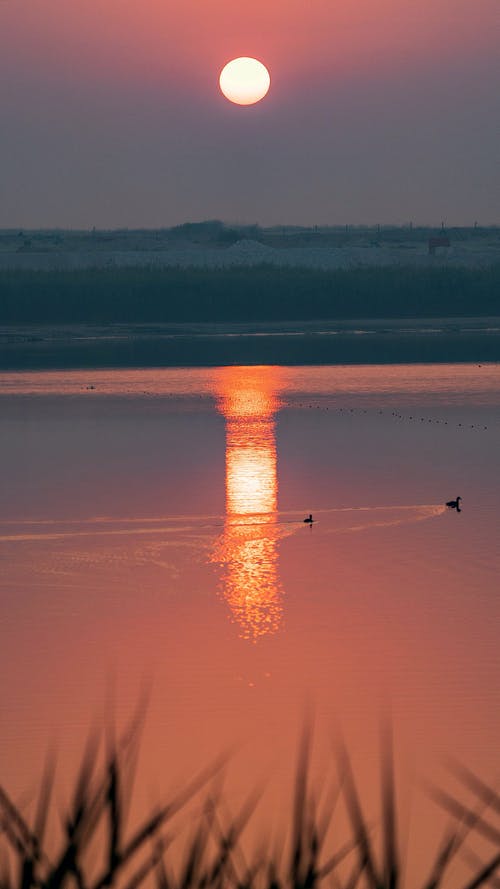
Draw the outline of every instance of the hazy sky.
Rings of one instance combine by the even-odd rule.
[[[265,223],[446,222],[451,225],[500,222],[500,0],[227,0],[0,0],[0,227],[77,227],[160,226],[206,218]],[[247,108],[230,104],[218,91],[218,73],[227,60],[242,55],[256,56],[271,69],[272,87],[264,102]]]

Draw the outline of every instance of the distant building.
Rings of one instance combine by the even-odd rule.
[[[443,254],[447,253],[450,246],[450,241],[448,237],[444,236],[438,237],[430,237],[428,241],[428,251],[429,255]]]

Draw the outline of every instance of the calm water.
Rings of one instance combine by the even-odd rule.
[[[403,772],[437,779],[443,755],[452,752],[489,779],[498,773],[500,662],[499,642],[500,367],[494,364],[297,368],[278,367],[3,374],[0,378],[1,475],[0,536],[2,622],[0,629],[2,739],[0,765],[9,787],[22,795],[34,787],[48,743],[57,740],[63,771],[76,763],[88,725],[112,710],[120,723],[129,715],[145,681],[151,684],[151,701],[143,745],[144,792],[148,802],[234,741],[239,745],[232,767],[232,791],[236,795],[257,777],[270,776],[269,800],[284,799],[306,702],[314,704],[319,762],[330,753],[332,736],[341,724],[361,779],[370,783],[377,759],[377,728],[381,711],[392,711]],[[464,500],[460,514],[442,504],[460,494]],[[414,815],[432,803],[412,802]],[[316,521],[311,529],[302,521],[311,511]],[[423,837],[434,819],[424,815]]]

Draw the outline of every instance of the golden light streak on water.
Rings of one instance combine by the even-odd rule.
[[[271,367],[223,368],[217,378],[217,405],[226,420],[226,515],[224,531],[216,545],[212,560],[223,567],[222,586],[223,594],[239,627],[241,637],[255,641],[260,637],[278,631],[282,620],[283,594],[279,578],[277,546],[280,534],[277,522],[278,493],[275,415],[279,407],[280,369]]]

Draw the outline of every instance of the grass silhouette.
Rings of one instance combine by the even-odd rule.
[[[127,824],[139,745],[141,717],[136,717],[118,741],[108,737],[103,757],[101,733],[95,731],[89,736],[62,824],[56,852],[48,851],[47,825],[54,808],[55,756],[48,756],[31,824],[5,790],[0,787],[0,889],[105,889],[112,886],[135,889],[145,884],[160,889],[309,889],[325,885],[332,889],[399,889],[405,885],[400,847],[391,731],[385,731],[381,759],[380,829],[376,832],[366,817],[346,744],[339,741],[336,754],[338,782],[333,793],[317,794],[310,779],[311,727],[304,728],[299,748],[290,834],[280,853],[258,852],[248,862],[241,846],[241,837],[253,816],[261,794],[255,790],[236,815],[227,818],[219,779],[229,758],[226,754],[201,771],[171,799],[155,809],[130,831]],[[497,889],[500,885],[496,872],[500,865],[500,832],[493,821],[500,812],[500,795],[465,767],[452,761],[449,768],[474,801],[473,808],[442,789],[431,788],[431,796],[452,819],[437,851],[430,854],[427,877],[418,889],[439,889],[448,877],[451,863],[461,854],[472,874],[454,885],[454,889],[475,889],[489,882]],[[179,815],[187,811],[188,804],[200,796],[204,798],[193,829],[173,861],[171,854]],[[334,845],[332,819],[342,801],[351,833],[342,845]],[[495,848],[482,859],[468,842],[476,836]],[[374,833],[381,833],[376,846]]]

